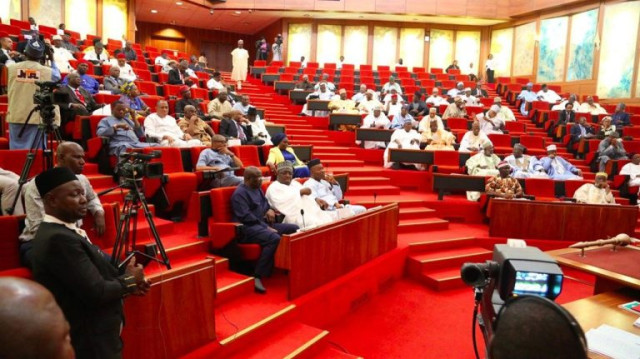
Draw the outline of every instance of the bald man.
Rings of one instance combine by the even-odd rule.
[[[62,359],[75,359],[74,351],[71,345],[70,330],[69,324],[51,293],[41,285],[29,280],[11,277],[0,277],[0,331],[0,358],[6,359],[39,358]]]
[[[75,174],[82,185],[87,201],[87,207],[94,217],[95,227],[97,234],[101,236],[105,230],[105,226],[104,210],[99,199],[86,176],[82,175],[85,162],[84,155],[84,151],[81,146],[73,142],[64,142],[59,145],[57,149],[57,167],[67,167]],[[31,267],[30,255],[29,252],[32,245],[31,241],[35,235],[44,216],[44,208],[40,194],[37,189],[34,181],[30,181],[25,186],[24,192],[26,217],[25,222],[25,227],[20,237],[20,254],[23,265]],[[78,228],[82,226],[81,219],[78,224]]]

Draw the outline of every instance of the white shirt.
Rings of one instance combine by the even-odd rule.
[[[438,106],[442,104],[449,104],[444,98],[438,95],[439,96],[430,95],[425,102],[428,104],[432,104],[436,106]]]
[[[163,66],[162,67],[162,72],[168,73],[171,69],[171,68],[169,65],[170,60],[168,59],[163,58],[162,56],[157,56],[154,62],[154,64]]]
[[[163,118],[159,117],[157,113],[153,113],[146,117],[144,122],[145,134],[150,137],[160,140],[165,136],[169,136],[175,139],[182,139],[184,136],[184,134],[177,124],[176,119],[168,115]]]
[[[362,128],[368,128],[389,129],[391,122],[383,112],[380,112],[380,115],[378,117],[374,117],[373,110],[369,115],[364,118]],[[364,141],[364,149],[385,148],[385,143],[381,141]],[[360,141],[356,141],[357,144],[360,144]]]
[[[483,114],[478,114],[477,118],[479,121],[481,133],[482,132],[488,135],[489,134],[501,134],[503,133],[500,129],[504,122],[497,116],[490,118],[487,116],[480,116]],[[491,122],[488,121],[489,118]]]
[[[359,103],[365,100],[366,100],[366,94],[361,92],[357,92],[352,98],[353,101],[357,103]]]
[[[404,129],[398,129],[393,132],[390,141],[383,155],[384,168],[390,168],[394,162],[389,161],[389,150],[392,149],[402,148],[403,149],[419,149],[420,143],[421,138],[417,131],[412,129],[408,132]]]
[[[463,137],[460,144],[459,151],[462,152],[470,152],[470,149],[475,150],[481,150],[485,142],[489,142],[489,139],[485,133],[481,131],[479,133],[477,136],[473,134],[473,131],[468,131]]]
[[[464,92],[463,90],[456,89],[458,88],[454,88],[450,90],[447,93],[448,96],[453,98],[454,97],[465,93]]]
[[[286,185],[276,181],[270,184],[266,192],[265,196],[271,206],[285,216],[283,223],[295,224],[302,228],[307,228],[316,226],[331,222],[335,219],[331,214],[322,210],[312,197],[305,195],[299,195],[303,185],[293,179],[290,184]],[[301,214],[301,209],[304,210],[304,215]]]
[[[485,68],[490,70],[494,70],[495,68],[495,59],[487,59],[485,62]]]
[[[478,104],[478,100],[475,96],[469,95],[468,97],[465,93],[465,95],[461,95],[461,99],[465,102],[466,105],[476,105]]]
[[[594,102],[593,106],[586,102],[582,104],[581,104],[579,108],[579,112],[587,112],[593,115],[604,114],[608,113],[607,112],[604,108],[602,108],[599,104]]]
[[[395,89],[396,90],[398,95],[402,95],[402,89],[400,85],[396,81],[393,85],[389,82],[387,82],[382,88],[381,92],[383,93],[387,93],[391,91],[391,89]]]
[[[437,122],[437,125],[438,129],[444,129],[444,126],[441,117],[436,115],[433,118],[428,115],[423,117],[419,124],[418,130],[419,134],[430,130],[430,122],[435,121]]]
[[[120,76],[118,77],[122,78],[127,81],[132,82],[137,80],[137,76],[134,71],[131,65],[125,63],[124,66],[120,66],[116,62],[116,66],[120,69]]]
[[[538,91],[537,96],[541,98],[544,101],[555,104],[557,101],[561,100],[561,97],[554,91],[550,89],[547,89],[546,93],[542,90]]]
[[[631,162],[630,162],[626,164],[625,164],[620,171],[620,175],[629,175],[630,177],[629,185],[632,186],[636,186],[640,185],[640,165],[636,165]]]
[[[90,244],[91,242],[88,236],[84,230],[79,227],[78,227],[77,223],[71,223],[65,222],[55,217],[48,214],[45,214],[43,218],[43,222],[63,225],[64,226],[79,235],[85,238]]]
[[[215,90],[219,91],[225,89],[225,86],[221,83],[223,82],[219,82],[213,78],[211,78],[211,79],[207,81],[207,88],[211,90]]]
[[[75,60],[74,56],[72,55],[70,51],[62,47],[57,47],[53,46],[53,53],[54,61],[58,67],[61,73],[68,73],[74,70],[72,66],[70,65],[69,60]]]
[[[554,111],[564,111],[565,109],[566,103],[567,105],[568,100],[565,100],[560,103],[553,106],[552,109]],[[573,109],[574,111],[579,110],[580,106],[580,103],[576,101],[574,101],[573,104]]]
[[[323,179],[323,180],[318,181],[312,178],[310,178],[304,183],[303,187],[311,189],[312,191],[311,197],[315,199],[316,198],[322,199],[329,205],[329,209],[334,209],[335,204],[341,200],[343,196],[342,191],[339,185],[332,185],[327,181]]]
[[[254,122],[250,122],[253,136],[255,137],[259,137],[261,139],[265,141],[265,145],[272,145],[271,137],[270,136],[267,130],[265,125],[265,121],[261,119],[259,115],[256,115],[256,118]]]
[[[84,60],[89,61],[107,62],[109,61],[109,57],[106,52],[105,50],[101,52],[99,58],[95,51],[89,51],[91,52],[87,52],[84,56]]]
[[[400,115],[401,110],[403,106],[403,104],[399,101],[395,103],[397,104],[388,103],[386,106],[387,110],[387,116],[396,116]]]

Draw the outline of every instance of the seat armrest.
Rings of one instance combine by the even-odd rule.
[[[213,222],[213,220],[209,220],[209,238],[211,242],[211,249],[221,249],[238,236],[242,231],[243,225],[239,223],[229,222]]]

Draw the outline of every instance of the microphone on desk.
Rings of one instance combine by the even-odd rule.
[[[303,228],[307,227],[306,226],[304,218],[304,209],[300,209],[300,213],[302,217],[303,224]]]

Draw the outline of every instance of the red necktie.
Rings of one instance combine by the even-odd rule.
[[[84,105],[85,103],[85,99],[83,95],[80,92],[78,88],[75,89],[75,94],[79,101]]]

